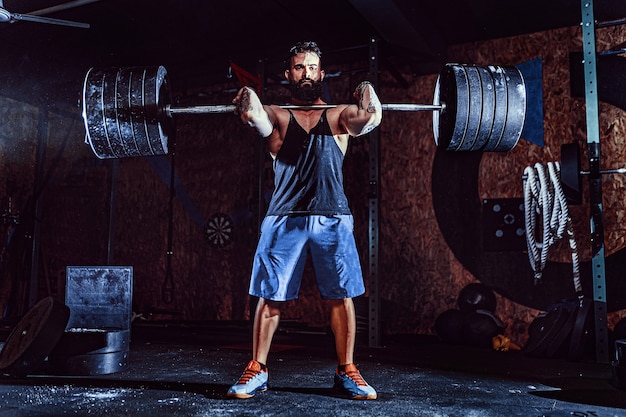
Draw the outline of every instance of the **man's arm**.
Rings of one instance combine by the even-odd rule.
[[[276,117],[270,106],[263,106],[255,91],[249,87],[242,87],[239,91],[236,96],[232,101],[236,105],[235,114],[239,115],[243,123],[245,123],[256,129],[263,138],[267,137],[271,135],[275,128],[276,121]]]
[[[360,136],[368,133],[379,125],[382,120],[382,106],[371,83],[364,81],[355,89],[354,96],[357,101],[356,105],[347,106],[342,112],[339,119],[340,123],[351,136]]]

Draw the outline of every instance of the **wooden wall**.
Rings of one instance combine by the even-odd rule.
[[[63,295],[66,265],[83,265],[129,265],[134,267],[134,311],[149,320],[201,321],[208,320],[244,320],[249,318],[248,282],[258,229],[259,174],[258,137],[232,115],[177,116],[175,157],[127,158],[116,162],[97,160],[83,141],[84,133],[79,114],[46,114],[45,188],[42,193],[41,240],[39,255],[39,294]],[[470,282],[484,282],[497,292],[497,314],[507,326],[506,334],[523,345],[529,322],[546,307],[545,300],[572,296],[571,276],[549,272],[542,287],[534,287],[526,254],[522,251],[483,253],[480,241],[471,241],[482,228],[480,201],[522,197],[522,170],[533,163],[559,160],[561,143],[576,141],[585,149],[584,99],[570,96],[570,53],[582,50],[580,29],[576,27],[453,47],[448,50],[448,62],[512,65],[540,57],[543,65],[544,148],[523,140],[509,153],[447,155],[437,150],[433,140],[431,112],[386,113],[380,128],[381,145],[380,212],[380,285],[384,333],[431,334],[438,314],[456,306],[459,291]],[[1,98],[0,191],[3,211],[10,196],[15,207],[26,207],[33,188],[41,109]],[[346,186],[355,217],[357,241],[367,277],[368,219],[368,139],[357,138],[351,142],[345,163]],[[431,103],[437,75],[416,76],[397,62],[409,87],[405,88],[383,68],[377,90],[383,102]],[[624,179],[613,175],[604,181],[604,198],[607,257],[618,257],[624,247]],[[624,135],[623,110],[602,103],[600,123],[605,168],[620,165],[625,159],[621,141]],[[283,317],[313,326],[326,326],[326,312],[319,298],[311,272],[308,268],[299,301],[291,302]],[[328,80],[331,102],[348,102],[355,86],[365,77],[366,60],[341,68],[325,63],[327,72],[345,74]],[[174,100],[181,105],[198,103],[219,104],[229,103],[238,87],[233,81],[194,92],[174,88]],[[210,217],[221,212],[233,220],[232,242],[223,247],[214,247],[205,240],[204,227]],[[583,262],[590,261],[587,195],[582,205],[570,207]],[[600,51],[624,43],[625,31],[619,27],[597,30]],[[14,273],[2,276],[2,300],[4,307],[19,305],[22,299],[10,292],[19,285]],[[168,246],[170,171],[173,163],[176,176],[172,223],[171,268],[168,272]],[[611,324],[621,317],[623,292],[609,286],[607,295],[612,306]],[[550,257],[559,272],[571,269],[568,248],[561,244]],[[284,87],[268,84],[267,100],[279,103],[285,98]],[[263,194],[271,188],[271,161],[265,156]],[[356,301],[360,316],[366,315],[365,297]],[[26,247],[16,247],[12,261],[29,252]],[[174,86],[185,84],[171,75]]]

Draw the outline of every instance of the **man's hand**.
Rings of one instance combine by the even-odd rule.
[[[370,82],[364,81],[358,85],[353,95],[357,101],[359,112],[364,111],[369,114],[369,118],[360,131],[357,136],[363,135],[368,133],[378,126],[382,120],[382,106],[374,89]]]
[[[252,88],[246,86],[240,89],[236,96],[232,101],[235,106],[235,114],[239,115],[243,123],[246,123],[252,127],[255,127],[262,137],[268,137],[272,132],[274,127],[270,120],[268,115],[256,93]]]
[[[358,109],[363,109],[370,113],[382,113],[382,106],[376,94],[372,85],[369,81],[363,81],[357,86],[353,95],[357,101]]]

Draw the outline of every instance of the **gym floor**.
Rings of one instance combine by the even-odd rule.
[[[30,375],[22,378],[5,378],[0,380],[0,417],[43,416],[219,416],[306,416],[311,415],[344,416],[364,415],[381,416],[626,416],[626,393],[615,385],[610,364],[598,364],[592,359],[576,362],[560,359],[531,358],[519,351],[499,352],[491,349],[446,344],[431,336],[413,335],[387,337],[382,347],[370,348],[362,335],[358,343],[356,361],[367,381],[377,389],[379,396],[375,401],[354,401],[343,398],[331,389],[335,362],[332,336],[318,329],[304,329],[289,323],[283,324],[276,335],[269,363],[269,390],[247,400],[232,400],[225,396],[228,387],[236,381],[250,357],[250,331],[248,323],[217,322],[192,325],[140,323],[133,325],[128,367],[120,372],[93,376],[50,376],[46,362]]]

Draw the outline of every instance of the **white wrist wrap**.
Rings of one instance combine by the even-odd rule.
[[[256,122],[250,121],[248,123],[251,127],[255,127],[259,133],[263,138],[270,136],[274,128],[269,118],[269,117],[265,111],[263,111],[262,119]]]
[[[364,125],[361,131],[357,136],[361,136],[370,132],[374,129],[381,123],[382,117],[382,105],[376,94],[372,85],[368,82],[364,82],[357,88],[361,88],[363,94],[363,90],[367,89],[369,94],[369,102],[366,108],[363,108],[363,96],[361,96],[361,102],[359,103],[359,107],[364,110],[371,114],[370,120]]]

